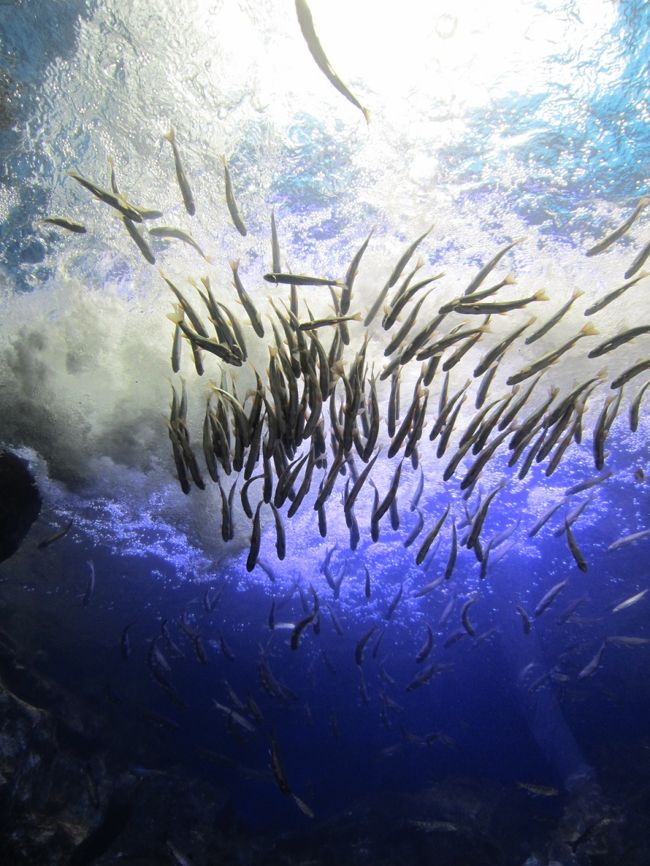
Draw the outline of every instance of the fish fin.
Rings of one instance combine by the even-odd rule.
[[[233,272],[233,274],[237,272],[239,265],[239,259],[232,259],[228,261]]]
[[[165,140],[173,144],[175,141],[175,132],[174,128],[170,126],[168,132],[164,133],[162,137]]]
[[[534,298],[539,301],[542,301],[549,300],[549,296],[547,295],[546,290],[543,289],[535,293]]]
[[[367,125],[368,127],[370,124],[371,114],[369,110],[368,109],[362,108],[362,112]]]
[[[504,283],[508,285],[512,285],[516,283],[516,279],[515,278],[512,274],[508,274],[504,279]]]
[[[585,294],[584,290],[579,289],[575,289],[572,295],[571,300],[575,300],[584,295]]]
[[[595,326],[591,322],[587,322],[581,329],[580,332],[582,335],[586,335],[591,336],[600,334]]]

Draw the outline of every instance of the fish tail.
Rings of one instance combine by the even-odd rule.
[[[362,107],[362,112],[367,125],[368,127],[370,124],[371,114],[369,110],[365,108]]]
[[[591,336],[600,334],[595,326],[591,322],[587,322],[581,329],[580,332],[582,335],[586,335]]]
[[[549,300],[549,296],[547,294],[545,289],[543,289],[537,292],[536,292],[534,296],[536,300],[541,301]]]
[[[237,272],[239,264],[239,259],[232,259],[228,261],[230,262],[229,263],[234,275]]]
[[[575,300],[584,295],[585,294],[584,290],[579,289],[575,289],[572,295],[571,300]]]
[[[175,141],[175,132],[174,128],[170,126],[168,132],[164,133],[162,137],[165,140],[173,144]]]

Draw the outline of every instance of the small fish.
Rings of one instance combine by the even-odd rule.
[[[465,630],[470,636],[475,637],[476,632],[469,620],[469,611],[472,605],[479,599],[476,595],[465,602],[461,611],[461,622]]]
[[[603,483],[613,475],[613,472],[610,470],[600,475],[572,486],[565,491],[565,495],[567,497],[591,488],[595,486]]]
[[[505,313],[522,308],[533,302],[549,300],[548,296],[544,290],[540,290],[525,298],[499,302],[487,302],[463,303],[458,305],[454,310],[463,314],[488,315]]]
[[[187,213],[192,217],[195,213],[195,204],[192,192],[186,176],[177,146],[174,129],[170,128],[168,132],[163,135],[163,139],[169,142],[172,148],[174,158],[177,180]]]
[[[233,275],[233,281],[240,300],[249,317],[254,330],[259,337],[264,337],[264,330],[262,322],[255,306],[252,300],[243,285],[239,276],[238,270],[239,260],[231,260],[230,265]]]
[[[437,663],[433,663],[427,667],[414,677],[412,681],[406,686],[405,690],[408,692],[413,691],[427,684],[437,674],[450,669],[451,665]]]
[[[577,334],[560,347],[549,352],[507,379],[507,385],[514,385],[522,381],[539,372],[554,363],[580,339],[586,336],[592,336],[598,334],[597,329],[590,323],[586,323]]]
[[[609,551],[615,550],[619,548],[646,538],[650,536],[650,529],[646,529],[620,538],[610,544],[607,549]]]
[[[527,337],[524,342],[528,345],[531,344],[539,339],[543,336],[561,320],[576,300],[584,294],[583,290],[575,289],[568,301],[561,307],[559,311],[550,318],[539,328]]]
[[[650,199],[646,197],[641,197],[631,216],[613,231],[604,238],[589,249],[585,254],[590,257],[599,254],[609,248],[612,244],[626,233],[636,220],[644,208],[650,203]]]
[[[124,628],[121,634],[120,643],[120,650],[122,659],[126,661],[131,654],[131,647],[129,635],[129,631],[133,623],[128,623]]]
[[[365,576],[364,593],[366,600],[370,599],[371,595],[371,585],[370,574],[368,568],[364,565]]]
[[[352,260],[344,278],[344,284],[341,295],[340,302],[341,313],[344,315],[348,313],[351,301],[351,295],[354,282],[358,268],[375,228],[373,227]],[[273,267],[273,270],[277,272],[281,269]]]
[[[427,624],[426,626],[427,632],[425,640],[418,652],[415,659],[417,663],[420,663],[428,657],[433,647],[434,638],[432,628]]]
[[[527,783],[518,782],[518,787],[536,796],[547,797],[555,797],[559,795],[559,790],[556,788]]]
[[[67,176],[71,177],[87,189],[97,198],[120,212],[124,216],[136,222],[141,223],[143,219],[139,211],[134,207],[128,203],[124,197],[105,190],[80,175],[76,172],[67,172]]]
[[[641,601],[648,591],[648,589],[645,589],[627,598],[623,601],[618,604],[612,609],[612,614],[628,608]]]
[[[516,608],[517,613],[521,616],[523,631],[526,636],[531,632],[532,624],[530,618],[526,612],[519,604]]]
[[[496,253],[494,257],[490,260],[482,267],[466,289],[464,293],[465,296],[472,295],[488,275],[498,263],[505,254],[524,239],[518,238],[508,244]]]
[[[533,613],[534,617],[538,618],[548,609],[558,596],[563,589],[567,586],[569,580],[564,580],[555,584],[542,598],[536,606]]]
[[[416,564],[421,565],[425,558],[433,542],[440,531],[450,511],[450,504],[448,504],[441,518],[436,523],[427,535],[416,556]]]
[[[630,406],[630,430],[635,433],[638,428],[641,404],[645,392],[650,384],[650,380],[648,380],[641,388],[638,394]]]
[[[581,571],[586,572],[588,568],[587,564],[581,552],[578,547],[566,517],[564,523],[568,546],[576,563],[576,564]]]
[[[221,154],[221,159],[224,170],[227,206],[233,223],[239,233],[243,236],[247,236],[247,229],[240,215],[235,198],[233,189],[232,182],[225,155]]]
[[[281,262],[280,251],[275,218],[275,209],[271,208],[271,235],[272,257],[272,272],[281,272]]]
[[[361,313],[355,313],[357,314],[326,317],[299,323],[298,326],[299,330],[304,331],[308,331],[323,327],[336,326],[343,322],[352,321],[361,321]]]
[[[330,82],[344,97],[361,111],[367,124],[370,122],[370,113],[361,104],[342,81],[333,69],[322,47],[315,30],[311,12],[306,0],[295,0],[296,11],[301,30],[311,54],[318,66]]]
[[[256,508],[253,521],[253,528],[251,536],[249,552],[246,563],[246,569],[248,572],[252,571],[257,563],[260,548],[261,536],[260,513],[262,502],[260,501]]]
[[[212,263],[214,261],[205,254],[197,242],[186,232],[178,228],[167,226],[156,226],[149,229],[149,234],[158,237],[166,239],[177,239],[190,246],[208,263]]]
[[[90,571],[82,604],[85,608],[90,604],[95,590],[95,568],[92,560],[88,560],[87,563],[89,567]]]
[[[650,255],[650,242],[645,244],[645,245],[636,256],[631,265],[624,274],[624,279],[628,279],[638,272]]]
[[[358,641],[355,648],[355,661],[358,666],[361,666],[363,662],[363,657],[365,648],[368,642],[378,627],[374,624]]]
[[[631,287],[649,275],[644,271],[633,279],[625,283],[618,288],[607,294],[599,301],[585,310],[584,315],[593,315],[601,310],[619,297]],[[629,279],[626,274],[625,279]]]
[[[86,227],[77,222],[61,217],[47,217],[37,221],[41,224],[53,225],[74,233],[82,234],[87,232]]]
[[[601,644],[593,659],[578,673],[578,679],[584,679],[592,675],[596,671],[600,664],[608,639],[607,639]]]
[[[68,523],[63,528],[47,538],[44,539],[37,544],[37,549],[42,550],[66,536],[72,527],[73,523],[73,519],[70,519]]]
[[[136,227],[133,221],[123,216],[122,221],[129,235],[136,245],[147,262],[153,265],[156,261],[155,257],[148,243],[145,238]]]
[[[650,325],[642,325],[624,331],[600,344],[588,353],[589,358],[597,357],[610,352],[641,335],[650,332]]]
[[[253,724],[241,714],[231,708],[220,703],[213,698],[213,703],[216,709],[228,717],[228,719],[238,725],[243,730],[249,733],[255,733],[255,728]]]
[[[385,620],[390,621],[394,613],[401,600],[403,593],[403,583],[401,583],[399,588],[397,592],[391,602],[387,611],[385,615]]]
[[[650,638],[634,636],[614,635],[616,636],[608,636],[605,641],[616,646],[631,647],[644,646],[650,644]]]
[[[305,617],[296,624],[292,632],[290,644],[292,650],[297,650],[301,635],[308,626],[313,623],[317,615],[317,611],[312,611],[309,615]]]
[[[626,370],[610,383],[610,389],[618,389],[641,373],[650,369],[650,358],[639,362]]]
[[[338,280],[301,274],[289,274],[272,272],[264,275],[264,279],[268,282],[279,284],[292,284],[298,286],[328,286],[332,285],[344,288],[344,283]]]

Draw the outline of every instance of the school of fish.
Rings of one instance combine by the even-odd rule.
[[[515,527],[489,535],[490,508],[514,476],[523,480],[535,464],[544,464],[547,477],[590,435],[596,475],[573,486],[526,531],[531,539],[562,508],[563,518],[555,530],[569,562],[585,573],[590,566],[575,525],[597,489],[612,477],[605,450],[612,425],[622,411],[624,388],[630,431],[639,429],[650,359],[643,351],[629,354],[632,341],[650,333],[650,324],[640,324],[616,334],[600,334],[597,321],[590,318],[571,337],[520,363],[518,352],[551,334],[571,308],[577,307],[584,292],[575,288],[567,300],[551,298],[546,290],[516,291],[515,277],[497,273],[502,262],[523,239],[512,239],[490,256],[465,288],[449,287],[443,273],[426,273],[426,245],[432,225],[407,245],[373,298],[354,294],[357,273],[371,253],[376,229],[368,226],[364,242],[351,254],[345,274],[292,273],[281,251],[281,225],[271,209],[266,309],[253,300],[238,261],[230,261],[230,271],[179,282],[160,272],[175,302],[168,316],[173,324],[171,367],[175,377],[167,426],[176,478],[185,495],[214,483],[219,492],[221,537],[225,545],[237,537],[249,540],[242,561],[248,573],[258,569],[274,580],[273,570],[260,558],[265,529],[271,525],[278,559],[283,560],[292,541],[288,528],[294,515],[312,511],[321,537],[326,538],[332,512],[343,512],[351,552],[378,541],[383,528],[414,522],[403,542],[422,571],[422,584],[411,595],[419,599],[447,584],[468,561],[482,580],[489,576],[490,564],[507,553]],[[109,190],[71,170],[68,175],[114,211],[147,263],[155,265],[155,239],[177,240],[193,248],[208,265],[214,263],[186,230],[165,224],[145,230],[144,225],[164,217],[160,211],[134,205],[121,193],[112,164]],[[290,628],[290,650],[298,652],[309,633],[319,634],[324,604],[311,583],[308,595],[300,590],[305,615],[294,623],[277,624],[272,606],[268,629]],[[622,276],[621,284],[583,310],[586,318],[632,295],[649,274],[641,269],[650,252],[645,245]],[[333,72],[316,36],[308,6],[299,0],[296,5],[301,28],[316,62],[336,88],[369,119],[369,114]],[[363,677],[364,656],[373,638],[376,658],[385,629],[405,596],[401,582],[383,618],[358,637],[354,651],[362,697],[368,695]],[[197,375],[207,380],[202,429],[190,430],[187,383],[179,374],[187,351]],[[164,622],[150,646],[148,664],[156,681],[175,703],[180,701],[159,643],[174,646]],[[462,639],[485,640],[493,630],[480,634],[471,618],[481,601],[479,592],[466,596],[458,613],[458,629],[446,639],[445,648]],[[197,208],[174,129],[167,132],[181,203],[190,218]],[[514,609],[525,635],[569,584],[569,577],[553,586],[530,612],[520,603]],[[250,735],[259,723],[256,710],[233,698],[231,706],[214,702],[229,724]],[[248,232],[237,199],[237,182],[223,156],[224,194],[232,226],[243,238]],[[631,635],[609,635],[576,677],[583,680],[596,672],[608,647],[645,645],[650,639]],[[632,227],[649,201],[643,197],[627,220],[585,252],[590,257],[604,253]],[[308,816],[313,812],[288,786],[275,735],[270,740],[271,768],[279,788]],[[593,360],[594,370],[582,381],[552,375],[562,357],[569,368],[576,351]],[[273,674],[263,651],[259,669],[261,686],[283,704],[295,697]],[[431,523],[419,505],[434,487],[450,492],[447,504]],[[419,689],[452,666],[438,661],[420,667],[404,690]],[[346,567],[335,577],[331,567],[334,545],[320,568],[337,601]],[[201,663],[207,659],[200,632],[185,618],[180,624]],[[86,227],[68,218],[53,215],[42,222],[81,235]],[[475,358],[472,377],[452,384],[453,370],[463,357]],[[610,541],[610,551],[646,538],[650,529],[644,528]],[[429,624],[415,661],[420,666],[433,652],[434,634]],[[268,354],[268,367],[258,370],[249,359],[251,340]],[[491,332],[495,317],[512,318],[512,329],[497,339]],[[383,346],[384,366],[378,370],[367,358],[369,344]],[[647,588],[617,603],[612,614],[643,601]],[[367,599],[372,593],[372,576],[364,563],[358,577]],[[406,499],[402,477],[409,463],[418,480]],[[479,484],[496,466],[502,477],[485,492]],[[617,373],[599,367],[601,357],[616,353]],[[373,490],[368,522],[360,521],[359,499],[367,500]],[[553,669],[529,686],[532,692],[554,678]],[[90,604],[95,582],[93,562],[84,604]],[[380,482],[376,468],[389,462],[389,483]],[[123,657],[130,655],[128,624],[120,642]],[[447,552],[439,569],[435,563],[442,541]],[[327,605],[334,630],[340,631],[334,607]],[[69,527],[42,543],[43,548],[65,534]],[[331,309],[323,313],[323,297],[331,298]],[[220,635],[221,652],[228,658],[228,646]],[[585,490],[593,491],[584,501],[574,499]],[[385,714],[392,699],[382,696]],[[550,314],[538,312],[548,302]]]

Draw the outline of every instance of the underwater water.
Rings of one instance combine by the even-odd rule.
[[[650,307],[643,265],[629,273],[650,239],[646,209],[650,141],[645,77],[650,53],[650,7],[640,0],[533,0],[377,3],[312,0],[314,29],[348,96],[319,70],[290,0],[181,0],[173,4],[103,0],[20,0],[0,3],[0,696],[0,838],[11,863],[342,864],[650,864],[650,630],[648,626],[648,402]],[[352,284],[349,267],[371,232],[352,287],[346,343],[337,324],[314,328]],[[409,284],[427,280],[388,329],[381,323]],[[434,374],[405,346],[432,322],[420,345],[440,360]],[[297,285],[292,320],[290,283],[264,276],[291,273],[321,278],[321,285]],[[157,210],[160,217],[126,223],[116,203]],[[188,207],[167,132],[172,128],[195,208]],[[99,200],[68,173],[92,180],[114,204]],[[415,309],[411,328],[391,353],[385,350]],[[571,301],[563,315],[533,342],[524,342]],[[630,226],[601,251],[593,246],[628,221]],[[471,425],[484,441],[459,453]],[[41,221],[52,217],[74,221],[85,233]],[[160,225],[183,231],[185,240],[155,234]],[[271,214],[277,227],[279,262],[272,252]],[[349,491],[369,465],[352,509]],[[311,488],[288,516],[308,474]],[[233,286],[235,260],[247,296]]]

